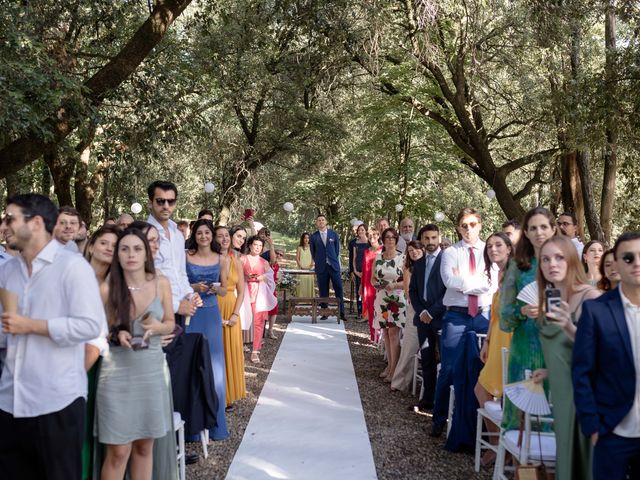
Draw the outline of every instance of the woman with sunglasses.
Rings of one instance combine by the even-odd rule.
[[[385,346],[388,356],[388,365],[384,372],[384,382],[391,383],[399,357],[400,349],[400,329],[404,327],[406,316],[406,300],[403,288],[403,270],[406,257],[396,249],[399,237],[397,231],[392,228],[388,228],[383,231],[382,235],[384,250],[376,256],[371,275],[371,282],[376,290],[376,296],[374,302],[374,328],[383,330]]]
[[[559,480],[586,479],[591,478],[591,448],[589,440],[580,433],[576,416],[571,373],[571,360],[577,325],[583,302],[600,296],[601,292],[590,285],[573,243],[565,236],[558,236],[545,241],[540,250],[540,260],[537,273],[537,280],[539,295],[539,315],[537,320],[546,368],[535,370],[533,374],[534,381],[541,382],[548,377],[551,396],[553,404],[554,428],[556,439],[556,457],[555,478]],[[547,305],[545,301],[545,292],[547,288],[557,289],[560,294],[560,305]]]

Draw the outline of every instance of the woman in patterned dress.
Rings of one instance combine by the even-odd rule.
[[[384,339],[388,355],[388,366],[383,373],[387,372],[384,378],[384,382],[391,383],[399,357],[400,349],[400,329],[404,327],[406,316],[406,301],[403,286],[403,271],[405,260],[404,254],[396,250],[399,235],[395,229],[389,227],[383,231],[382,236],[384,250],[376,256],[371,275],[371,282],[377,291],[374,302],[374,327],[383,329]]]

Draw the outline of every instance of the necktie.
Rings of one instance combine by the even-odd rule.
[[[471,317],[475,317],[478,313],[478,295],[468,295],[468,313]],[[473,247],[469,247],[469,273],[474,276],[476,272],[476,262]]]
[[[327,238],[327,234],[326,230],[322,232],[321,231],[321,236],[323,243],[325,246],[326,248]]]
[[[427,288],[429,276],[432,269],[435,256],[431,255],[427,255],[426,261],[425,274],[424,290],[423,295],[424,300],[427,301]]]

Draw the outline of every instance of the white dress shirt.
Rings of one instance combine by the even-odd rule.
[[[482,240],[478,240],[473,247],[475,259],[475,274],[471,274],[469,270],[469,245],[463,241],[459,241],[442,252],[441,271],[442,280],[447,289],[443,298],[444,306],[468,307],[468,295],[478,295],[478,307],[489,308],[491,304],[492,296],[496,289],[498,282],[493,278],[498,269],[492,268],[492,281],[490,285],[484,271],[485,267],[483,255],[485,244]],[[458,274],[453,273],[454,268],[458,268]]]
[[[584,244],[580,241],[578,237],[572,237],[571,240],[575,247],[577,252],[580,259],[582,259],[583,250],[584,248]]]
[[[34,417],[62,410],[79,397],[87,397],[87,375],[84,367],[85,343],[97,337],[106,330],[106,319],[97,281],[93,270],[83,257],[65,250],[59,242],[52,240],[41,250],[32,263],[32,273],[30,277],[24,259],[19,255],[0,266],[0,286],[18,295],[18,313],[33,319],[47,321],[49,336],[32,334],[22,335],[3,334],[0,330],[0,348],[5,348],[5,362],[0,380],[0,410],[10,413],[15,417]]]
[[[618,287],[623,305],[626,322],[629,332],[636,374],[635,395],[634,401],[630,410],[620,423],[617,425],[613,431],[616,435],[629,438],[636,438],[640,437],[640,306],[635,305],[625,296],[621,287]],[[625,352],[620,352],[621,356]]]
[[[194,292],[189,282],[186,271],[186,263],[185,242],[184,237],[178,228],[176,223],[171,220],[168,221],[168,227],[170,234],[170,239],[166,234],[164,227],[151,215],[146,221],[157,228],[160,237],[158,254],[154,260],[155,267],[161,271],[170,281],[172,296],[172,303],[174,314],[178,310],[181,300]]]

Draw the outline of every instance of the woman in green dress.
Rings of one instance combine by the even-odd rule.
[[[539,338],[538,328],[535,319],[538,315],[537,301],[527,304],[516,297],[524,287],[535,281],[540,248],[545,241],[556,234],[555,218],[546,208],[537,207],[528,211],[523,219],[522,236],[516,247],[515,257],[510,263],[505,274],[500,294],[500,328],[504,331],[513,333],[511,347],[509,353],[507,377],[508,383],[525,380],[525,370],[533,371],[544,367],[544,360]],[[507,430],[518,429],[520,422],[519,410],[505,397],[502,427]]]
[[[541,312],[545,309],[544,300],[544,290],[548,287],[559,289],[562,301],[560,307],[553,307],[539,316],[538,323],[546,368],[535,371],[533,377],[538,382],[548,377],[552,403],[556,441],[556,456],[555,479],[562,480],[582,479],[587,480],[591,478],[591,455],[592,451],[589,439],[581,434],[576,416],[571,375],[571,359],[576,330],[576,322],[580,315],[582,303],[586,300],[598,297],[602,293],[590,285],[573,243],[566,236],[558,236],[545,242],[540,251],[540,261],[538,271],[538,284],[540,299],[539,308]]]
[[[308,232],[304,232],[301,236],[299,245],[296,252],[296,262],[299,268],[303,270],[309,270],[313,269],[314,263],[310,249],[310,235]],[[315,285],[314,283],[315,275],[299,275],[299,281],[297,288],[296,295],[303,298],[314,297]]]

